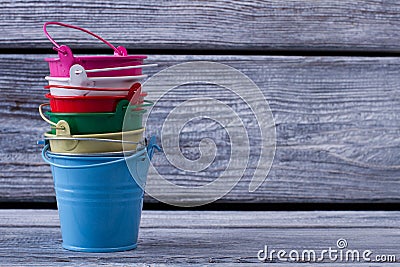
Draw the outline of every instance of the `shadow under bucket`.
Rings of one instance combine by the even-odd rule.
[[[42,158],[50,164],[53,176],[59,215],[64,248],[69,250],[87,252],[107,252],[122,251],[136,248],[137,244],[143,199],[143,185],[138,185],[137,181],[146,181],[148,169],[153,148],[143,149],[127,157],[104,156],[70,156],[55,154],[48,151],[48,144],[42,151]],[[132,175],[128,168],[127,163],[131,165]]]

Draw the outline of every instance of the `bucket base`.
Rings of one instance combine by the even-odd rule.
[[[137,244],[135,244],[127,246],[112,248],[91,248],[79,247],[67,245],[63,243],[62,246],[64,248],[68,250],[80,252],[89,252],[93,253],[97,252],[101,253],[110,252],[117,252],[131,250],[136,248],[137,246]]]

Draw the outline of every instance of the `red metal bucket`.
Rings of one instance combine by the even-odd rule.
[[[50,100],[51,111],[57,113],[76,113],[111,112],[115,112],[118,102],[124,99],[129,100],[131,105],[138,105],[143,104],[146,93],[141,92],[141,87],[140,83],[135,83],[131,88],[128,94],[129,95],[113,96],[57,96],[49,94],[44,95]]]

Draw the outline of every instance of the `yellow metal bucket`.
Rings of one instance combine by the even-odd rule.
[[[49,140],[51,152],[60,153],[94,153],[115,152],[119,152],[124,150],[135,150],[137,146],[143,137],[144,128],[132,131],[131,131],[97,134],[75,135],[71,135],[68,123],[64,121],[57,122],[56,134],[45,133],[45,139]],[[122,141],[122,135],[124,135],[124,141]]]

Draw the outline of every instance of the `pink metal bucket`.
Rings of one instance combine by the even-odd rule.
[[[123,46],[116,47],[101,37],[85,29],[75,26],[58,22],[46,22],[43,27],[44,32],[47,37],[56,47],[52,48],[58,52],[58,58],[47,58],[44,60],[48,62],[50,71],[50,76],[55,77],[69,77],[71,65],[79,64],[87,71],[88,77],[102,77],[125,76],[133,76],[142,74],[142,67],[148,66],[143,64],[143,60],[148,57],[144,55],[137,55],[127,56],[127,51]],[[82,31],[91,35],[108,45],[108,46],[114,50],[114,56],[74,56],[69,46],[57,44],[53,38],[48,33],[46,29],[47,25],[57,25]]]

